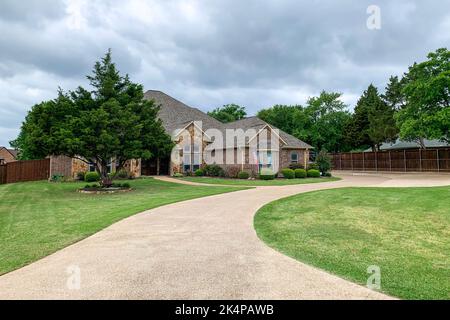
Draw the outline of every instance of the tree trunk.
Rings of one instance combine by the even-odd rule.
[[[425,150],[426,148],[424,141],[424,140],[423,138],[419,138],[418,141],[418,142],[420,146],[420,148]]]
[[[112,183],[112,179],[110,177],[108,173],[108,168],[107,164],[103,163],[101,163],[100,165],[99,163],[99,168],[101,180],[101,185],[106,188],[111,187]]]

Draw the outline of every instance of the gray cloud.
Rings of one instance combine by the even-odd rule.
[[[250,113],[277,103],[304,103],[307,97],[318,93],[323,89],[343,92],[346,103],[352,106],[365,87],[372,82],[382,89],[391,74],[402,74],[413,61],[424,60],[427,53],[450,44],[450,4],[439,1],[349,1],[274,0],[264,1],[156,1],[132,0],[128,1],[48,0],[24,1],[1,0],[0,8],[0,146],[14,138],[27,110],[35,103],[54,97],[58,86],[68,89],[87,84],[84,76],[89,73],[94,63],[110,48],[121,71],[130,74],[133,80],[143,83],[147,89],[160,89],[194,106],[207,110],[231,102],[246,105]],[[366,28],[366,9],[371,3],[381,7],[382,30],[372,31]]]

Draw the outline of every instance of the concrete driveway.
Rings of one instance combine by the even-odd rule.
[[[341,173],[343,181],[316,184],[269,187],[262,187],[178,203],[150,210],[126,219],[86,239],[28,266],[0,277],[0,299],[384,299],[388,297],[289,258],[271,249],[258,239],[253,228],[253,218],[256,211],[262,206],[274,200],[303,192],[349,186],[417,186],[450,185],[450,175],[382,175]]]

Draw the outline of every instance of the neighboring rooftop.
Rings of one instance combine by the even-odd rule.
[[[385,150],[394,150],[411,149],[415,149],[420,148],[420,144],[416,142],[412,141],[406,141],[398,139],[395,142],[391,143],[383,143],[380,148],[380,150],[384,151]],[[450,144],[437,140],[430,140],[424,139],[424,144],[426,148],[431,148],[450,147]],[[372,149],[367,149],[366,152],[372,151]]]
[[[11,149],[4,147],[0,146],[0,150],[4,149],[8,151],[13,157],[17,159],[18,153],[18,151],[13,149]]]
[[[175,130],[183,128],[193,121],[202,121],[202,129],[206,130],[213,128],[221,130],[229,129],[250,129],[252,128],[258,131],[269,124],[257,117],[251,117],[225,124],[217,120],[198,109],[190,107],[176,99],[160,91],[150,90],[145,93],[144,97],[149,100],[154,100],[156,104],[161,106],[158,116],[162,120],[164,127],[169,134],[172,134]],[[280,137],[288,144],[284,147],[312,149],[312,146],[275,127],[271,126],[273,128],[279,130]]]

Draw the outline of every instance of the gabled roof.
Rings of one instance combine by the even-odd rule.
[[[195,108],[190,107],[179,101],[160,91],[149,90],[145,93],[144,97],[149,100],[154,100],[157,105],[160,105],[161,108],[158,115],[162,121],[167,133],[171,135],[175,130],[184,128],[192,122],[195,121],[202,121],[202,129],[205,130],[212,128],[217,128],[221,131],[223,124],[217,120],[209,116],[203,112]]]
[[[306,143],[281,130],[270,125],[257,117],[250,117],[234,122],[225,124],[211,117],[198,109],[190,107],[179,101],[160,91],[150,90],[145,93],[144,97],[149,100],[154,100],[157,105],[160,105],[161,108],[158,115],[162,121],[164,127],[168,134],[173,134],[176,130],[184,128],[194,121],[202,121],[202,128],[204,131],[212,128],[224,131],[227,129],[241,129],[245,130],[250,129],[254,129],[258,132],[265,127],[268,126],[274,129],[278,129],[280,137],[287,144],[282,147],[287,148],[291,148],[312,149],[313,147]]]
[[[254,117],[250,117],[240,120],[231,123],[225,124],[227,128],[231,128],[236,129],[241,128],[245,130],[248,129],[254,129],[258,131],[262,129],[267,126],[271,127],[271,128],[279,130],[279,134],[281,139],[286,142],[285,148],[295,148],[308,149],[312,149],[313,147],[306,143],[283,131],[275,127],[270,125],[266,122],[255,116]]]
[[[10,153],[16,160],[18,155],[18,150],[10,149],[9,149],[5,147],[0,146],[0,150],[4,149]]]

